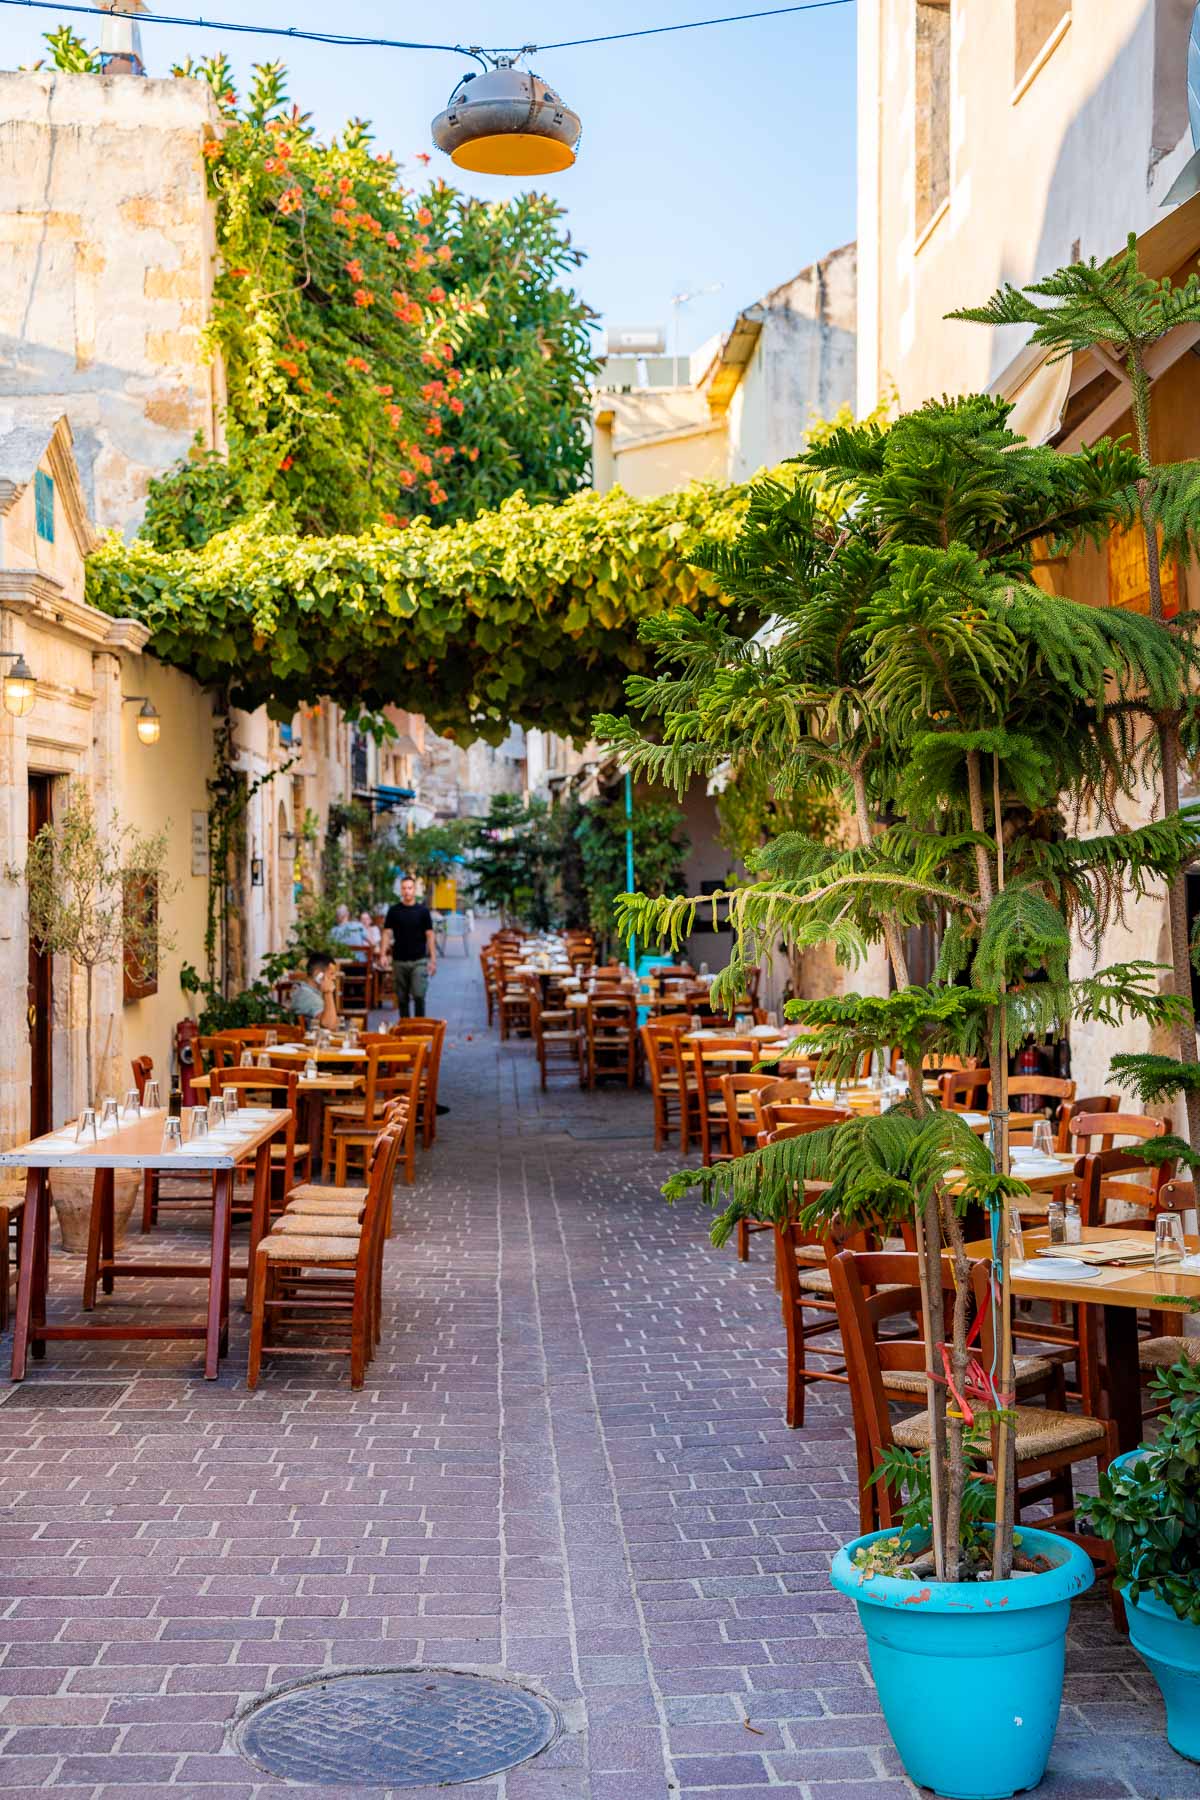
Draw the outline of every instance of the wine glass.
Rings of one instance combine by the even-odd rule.
[[[1034,1124],[1032,1134],[1031,1148],[1034,1153],[1049,1158],[1053,1158],[1054,1150],[1054,1140],[1050,1122],[1045,1119],[1038,1119]]]
[[[1154,1261],[1156,1269],[1163,1264],[1179,1262],[1183,1258],[1185,1247],[1182,1219],[1175,1213],[1162,1213],[1155,1219],[1155,1236]]]
[[[151,1078],[147,1080],[142,1104],[147,1111],[157,1111],[161,1106],[161,1100],[160,1085],[157,1079]]]

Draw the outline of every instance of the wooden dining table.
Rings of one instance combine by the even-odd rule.
[[[1014,1269],[1011,1288],[1015,1298],[1097,1306],[1101,1315],[1103,1364],[1109,1416],[1115,1425],[1119,1451],[1136,1449],[1143,1436],[1142,1404],[1137,1321],[1138,1310],[1170,1311],[1170,1298],[1200,1299],[1200,1271],[1189,1273],[1169,1267],[1157,1269],[1151,1264],[1139,1266],[1107,1266],[1079,1279],[1042,1278]],[[1084,1227],[1083,1242],[1102,1242],[1125,1237],[1148,1235],[1125,1226]],[[1028,1261],[1035,1260],[1037,1249],[1049,1242],[1046,1228],[1032,1228],[1022,1233]],[[993,1250],[989,1239],[969,1243],[967,1249],[972,1258],[989,1259]],[[1200,1248],[1200,1239],[1189,1237],[1185,1240],[1190,1253]]]
[[[203,1339],[205,1379],[215,1379],[228,1345],[231,1222],[236,1169],[254,1163],[249,1251],[245,1273],[248,1288],[256,1247],[268,1226],[271,1140],[292,1121],[289,1109],[240,1110],[235,1131],[210,1133],[177,1147],[163,1149],[165,1110],[148,1111],[89,1142],[76,1143],[73,1124],[0,1153],[0,1167],[23,1167],[27,1172],[12,1356],[12,1380],[24,1379],[29,1355],[42,1360],[48,1341]],[[96,1282],[111,1295],[117,1276],[208,1279],[208,1299],[203,1321],[47,1324],[50,1227],[50,1172],[56,1169],[94,1172],[83,1308],[94,1309]],[[117,1170],[175,1174],[210,1171],[213,1176],[213,1212],[209,1263],[120,1260],[116,1257],[114,1225],[114,1177]]]

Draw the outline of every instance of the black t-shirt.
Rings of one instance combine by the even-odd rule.
[[[406,962],[419,960],[427,956],[426,934],[434,929],[430,909],[422,903],[410,905],[397,901],[388,909],[384,928],[392,933],[392,953],[395,961]]]

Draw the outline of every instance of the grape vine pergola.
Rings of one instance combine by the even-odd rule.
[[[394,704],[425,715],[433,729],[458,739],[500,741],[510,721],[586,738],[596,712],[622,708],[624,678],[647,667],[651,653],[636,635],[643,618],[717,592],[715,581],[687,561],[700,540],[732,541],[745,510],[747,489],[698,484],[651,500],[585,491],[560,504],[528,505],[520,494],[469,522],[438,528],[418,519],[407,530],[378,528],[362,536],[301,537],[272,533],[268,515],[215,536],[198,551],[163,552],[144,541],[110,540],[88,563],[88,597],[109,614],[137,617],[151,629],[150,650],[248,710],[266,703],[280,719],[324,697],[363,714]]]

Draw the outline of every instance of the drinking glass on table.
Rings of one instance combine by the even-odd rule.
[[[152,1111],[159,1109],[161,1105],[160,1085],[157,1079],[151,1077],[146,1083],[142,1104],[145,1110]]]
[[[136,1120],[140,1117],[141,1109],[141,1102],[137,1088],[133,1087],[127,1090],[122,1109],[122,1115],[125,1120]]]
[[[263,1042],[265,1047],[272,1047],[278,1044],[279,1040],[277,1031],[273,1029],[267,1029],[264,1033],[264,1037]]]
[[[178,1149],[182,1143],[182,1116],[168,1114],[163,1122],[162,1147],[163,1151],[173,1151]]]
[[[197,1105],[191,1109],[191,1119],[190,1136],[194,1139],[208,1135],[209,1124],[207,1107],[203,1105]]]
[[[210,1128],[218,1128],[224,1122],[225,1112],[223,1099],[220,1095],[210,1098],[208,1105],[208,1123]]]
[[[304,1062],[302,1079],[308,1081],[312,1081],[317,1078],[318,1068],[316,1061],[310,1058]]]
[[[84,1108],[77,1123],[75,1135],[75,1142],[85,1144],[98,1142],[97,1118],[95,1109],[91,1106]]]
[[[1024,1263],[1026,1257],[1021,1220],[1019,1211],[1014,1204],[1009,1210],[1009,1249],[1010,1263]]]
[[[1177,1263],[1183,1259],[1185,1248],[1182,1218],[1176,1213],[1163,1213],[1156,1218],[1154,1260],[1156,1268],[1167,1263]]]
[[[242,1050],[239,1061],[241,1067],[253,1067],[255,1064],[255,1055],[254,1051],[247,1047]]]
[[[1032,1134],[1031,1149],[1037,1154],[1052,1158],[1054,1153],[1054,1140],[1050,1122],[1045,1119],[1039,1119],[1034,1124]]]
[[[240,1104],[239,1093],[236,1086],[230,1086],[222,1090],[222,1101],[226,1122],[235,1121]]]
[[[120,1118],[120,1108],[114,1095],[103,1098],[100,1125],[101,1131],[115,1130],[119,1128]]]

